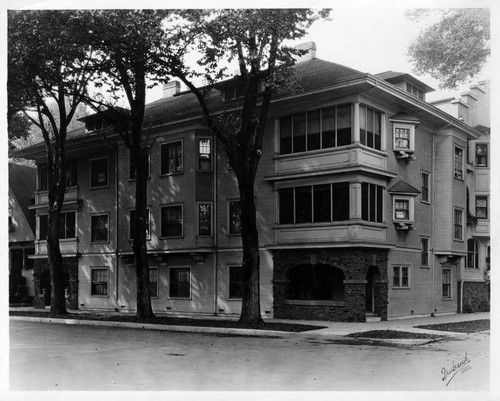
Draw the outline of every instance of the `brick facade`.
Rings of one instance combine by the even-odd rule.
[[[367,272],[370,265],[378,268],[379,276],[375,281],[375,312],[383,319],[387,319],[387,252],[383,250],[355,249],[325,249],[316,251],[306,250],[279,251],[275,254],[274,259],[273,279],[274,313],[275,318],[318,320],[364,322],[366,315],[366,296]],[[288,301],[286,294],[286,273],[292,267],[305,264],[319,264],[332,266],[340,269],[344,274],[345,303],[341,304],[309,301]]]

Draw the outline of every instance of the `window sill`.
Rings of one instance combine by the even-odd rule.
[[[442,298],[441,301],[453,301],[453,298]]]
[[[108,185],[89,187],[90,190],[108,189],[110,188],[110,187],[109,183]]]
[[[180,175],[184,173],[184,171],[178,171],[180,172],[176,172],[160,174],[159,177],[168,177],[178,175]]]
[[[421,269],[430,269],[430,266],[420,266]]]
[[[91,240],[90,245],[97,245],[108,244],[111,242],[108,240],[104,241],[92,241]]]
[[[392,287],[392,290],[411,290],[411,287]]]
[[[91,298],[108,298],[111,296],[107,295],[90,295]]]
[[[171,300],[192,300],[192,297],[173,297],[169,296],[168,299]]]
[[[180,236],[164,236],[160,237],[160,240],[165,240],[178,239],[182,239],[185,237],[182,235]]]

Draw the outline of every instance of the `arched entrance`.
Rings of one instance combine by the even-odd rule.
[[[370,313],[374,313],[376,310],[375,295],[376,297],[375,282],[380,280],[380,272],[378,267],[372,266],[368,268],[366,278],[367,282],[366,287],[366,312]]]

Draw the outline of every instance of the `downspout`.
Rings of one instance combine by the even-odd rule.
[[[218,202],[217,195],[218,197],[218,179],[217,168],[218,164],[217,151],[217,144],[216,137],[217,136],[213,135],[213,151],[214,155],[213,160],[214,160],[213,173],[213,250],[214,254],[213,258],[214,292],[214,316],[218,315],[218,258],[217,248],[218,232],[218,220],[217,216]]]
[[[434,312],[435,306],[435,245],[436,247],[435,238],[435,219],[436,197],[436,182],[435,159],[436,146],[435,141],[435,134],[432,137],[432,156],[431,160],[432,182],[432,200],[431,217],[432,221],[431,228],[432,243],[431,272],[432,279],[431,282],[431,317],[435,316]]]
[[[118,293],[119,287],[119,256],[118,254],[119,244],[118,242],[119,238],[118,234],[119,232],[119,185],[118,169],[119,155],[118,157],[119,149],[119,144],[116,148],[115,163],[115,189],[116,193],[115,200],[116,198],[115,213],[115,295],[116,309],[118,310],[119,301],[118,303],[119,297]]]

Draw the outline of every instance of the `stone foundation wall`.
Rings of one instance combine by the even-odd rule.
[[[78,310],[78,258],[74,257],[70,257],[68,258],[63,258],[63,267],[66,274],[66,293],[67,291],[66,305],[67,309]],[[34,259],[33,279],[34,283],[34,308],[45,308],[45,300],[40,287],[40,283],[42,275],[49,270],[48,263],[48,259]]]
[[[278,251],[274,257],[273,282],[274,312],[274,318],[338,321],[364,322],[366,313],[366,280],[368,268],[373,265],[379,268],[380,277],[375,284],[375,310],[383,320],[387,320],[387,251],[355,248],[346,248],[344,249],[304,250]],[[312,301],[288,301],[286,297],[286,274],[289,268],[303,264],[322,264],[337,267],[344,273],[345,301],[343,305],[327,305]]]
[[[463,282],[463,295],[462,312],[465,313],[483,312],[490,311],[490,287],[484,282]]]

